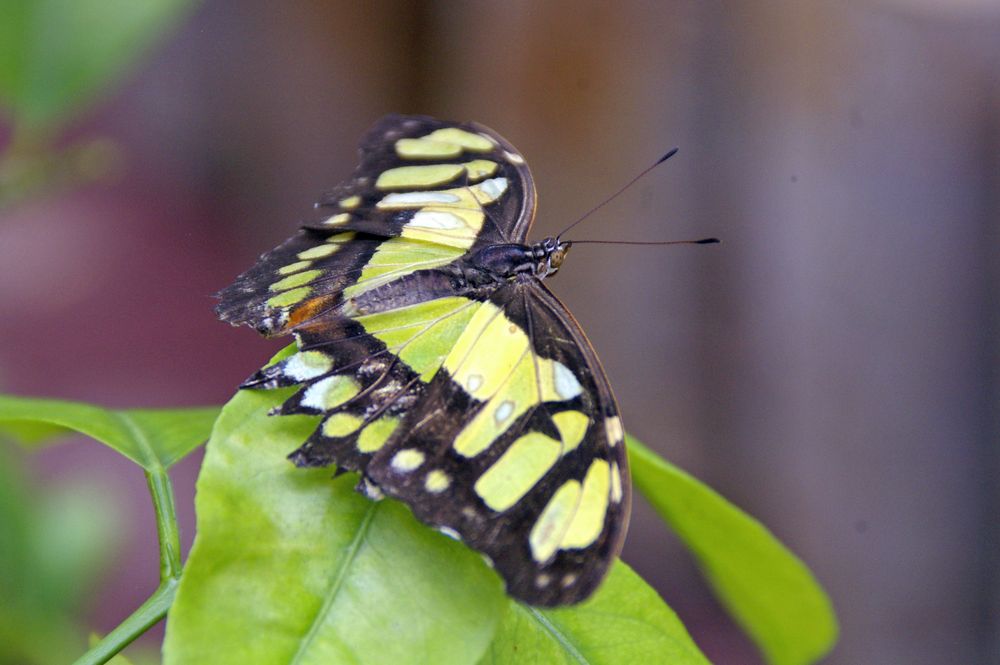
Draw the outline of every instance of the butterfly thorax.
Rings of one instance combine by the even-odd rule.
[[[474,254],[468,259],[467,266],[470,271],[480,271],[487,277],[501,283],[513,281],[524,276],[531,276],[540,280],[556,273],[561,265],[570,247],[570,243],[561,241],[556,238],[550,237],[532,245],[512,243],[488,245]]]

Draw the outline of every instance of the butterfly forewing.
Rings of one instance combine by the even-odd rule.
[[[307,413],[323,416],[318,428],[290,457],[299,466],[328,466],[360,472],[369,495],[384,493],[407,502],[419,518],[481,551],[502,575],[512,596],[532,604],[548,606],[578,602],[594,591],[621,547],[628,516],[630,494],[621,423],[608,382],[590,345],[571,315],[532,273],[518,273],[496,283],[471,283],[467,277],[483,247],[522,242],[533,219],[535,196],[528,168],[513,146],[480,125],[448,123],[424,117],[388,116],[375,125],[362,141],[362,162],[351,180],[326,194],[317,206],[323,214],[261,260],[220,294],[219,317],[234,324],[249,324],[265,334],[295,333],[299,352],[252,375],[242,388],[301,387],[276,411],[281,414]]]

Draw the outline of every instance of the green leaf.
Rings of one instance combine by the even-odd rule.
[[[347,474],[333,480],[331,469],[298,470],[285,457],[305,440],[316,425],[316,418],[301,416],[267,417],[267,412],[290,393],[286,391],[241,391],[224,407],[206,451],[196,496],[198,531],[168,622],[164,650],[166,665],[248,663],[476,663],[490,643],[507,602],[499,579],[474,552],[418,523],[406,507],[390,499],[374,503],[354,492],[355,474]]]
[[[634,484],[692,552],[718,596],[762,651],[768,662],[777,665],[799,665],[816,662],[832,648],[838,633],[837,621],[829,599],[806,566],[755,519],[742,512],[704,484],[665,461],[629,435],[627,442]]]
[[[652,663],[668,663],[672,665],[707,665],[708,661],[693,642],[683,625],[673,612],[646,583],[620,560],[596,594],[581,605],[568,608],[542,610],[511,601],[508,611],[481,665],[504,665],[517,662],[532,662],[550,665],[587,663],[593,665]]]
[[[147,470],[168,468],[206,440],[218,412],[217,407],[167,410],[111,410],[87,404],[56,400],[0,396],[0,433],[27,443],[37,443],[40,435],[63,434],[73,431],[84,434],[109,446]]]
[[[179,20],[184,11],[192,4],[190,0],[6,0],[3,4],[3,18],[0,22],[0,102],[11,110],[16,121],[32,126],[53,126],[92,103],[95,97],[131,69],[145,50]]]

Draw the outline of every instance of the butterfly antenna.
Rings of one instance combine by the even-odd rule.
[[[609,244],[632,245],[670,245],[693,244],[716,244],[722,242],[718,238],[712,237],[695,240],[665,241],[625,241],[603,240],[575,240],[571,241],[573,245],[580,244]]]
[[[592,208],[559,233],[556,237],[558,240],[564,234],[577,225],[627,190],[639,180],[678,152],[678,148],[674,147],[656,161],[633,178],[618,190],[601,202]]]

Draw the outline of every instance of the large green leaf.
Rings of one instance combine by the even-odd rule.
[[[707,661],[674,613],[644,581],[619,560],[597,593],[582,605],[568,608],[542,610],[511,601],[508,612],[480,665],[505,665],[509,663],[536,663],[550,665],[587,663],[593,665],[664,663],[672,665],[708,665]]]
[[[741,511],[704,484],[659,457],[632,437],[627,437],[634,484],[692,552],[718,596],[763,652],[769,663],[776,665],[801,665],[815,662],[831,649],[837,638],[838,628],[832,604],[807,567],[756,520]]]
[[[98,93],[109,86],[135,64],[137,59],[161,34],[174,24],[192,0],[4,0],[0,14],[0,104],[7,106],[17,121],[30,126],[52,126],[91,102]]]
[[[217,407],[168,410],[111,410],[87,404],[57,400],[0,396],[0,433],[27,443],[36,443],[42,438],[76,431],[95,439],[116,450],[147,470],[169,467],[206,440],[218,412]]]
[[[476,663],[490,642],[507,603],[499,579],[474,552],[418,523],[406,507],[392,500],[370,501],[354,492],[354,473],[331,479],[331,469],[300,470],[285,459],[313,430],[317,419],[303,416],[267,417],[268,413],[289,391],[241,391],[223,410],[209,443],[198,484],[196,503],[198,533],[169,616],[164,651],[166,665],[248,663]]]

